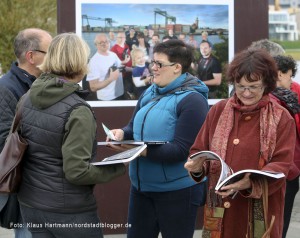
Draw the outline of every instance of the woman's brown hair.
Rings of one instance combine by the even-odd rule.
[[[236,54],[234,58],[230,64],[227,69],[226,76],[227,80],[230,84],[239,83],[242,77],[244,77],[246,81],[250,82],[254,82],[262,79],[263,84],[265,87],[264,94],[267,94],[272,91],[276,88],[276,82],[278,77],[277,72],[277,67],[275,62],[273,58],[266,50],[260,49],[247,49]]]

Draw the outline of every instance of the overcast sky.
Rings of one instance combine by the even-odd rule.
[[[176,4],[105,4],[85,4],[87,3],[81,5],[82,15],[88,15],[89,17],[106,18],[111,18],[118,23],[113,23],[113,26],[126,25],[148,26],[150,24],[154,24],[154,9],[159,9],[162,11],[166,11],[169,16],[176,17],[176,24],[191,25],[194,23],[197,16],[199,20],[199,27],[221,28],[228,29],[228,5],[210,5]],[[104,21],[94,20],[89,19],[89,24],[92,26],[104,26]],[[165,18],[157,13],[156,16],[156,24],[165,24]],[[87,24],[86,20],[84,20],[83,25]]]

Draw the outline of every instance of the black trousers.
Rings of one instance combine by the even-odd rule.
[[[127,233],[127,238],[157,238],[160,231],[163,238],[192,238],[194,233],[197,213],[199,206],[204,204],[206,192],[206,182],[201,182],[201,183],[182,189],[173,191],[161,192],[143,192],[139,191],[133,186],[131,186],[129,208],[128,223],[129,225]]]
[[[283,233],[282,238],[285,238],[287,233],[290,222],[294,201],[296,195],[299,190],[299,176],[293,180],[288,181],[287,179],[286,184],[285,202],[284,211],[284,220]]]

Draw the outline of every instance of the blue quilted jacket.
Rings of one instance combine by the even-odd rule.
[[[189,94],[198,94],[194,99],[196,104],[200,101],[199,105],[205,105],[204,108],[200,108],[195,110],[203,110],[204,118],[208,110],[207,97],[208,90],[203,82],[188,73],[182,75],[165,87],[160,89],[156,84],[148,88],[140,99],[137,107],[139,107],[134,116],[132,130],[134,140],[141,141],[166,141],[173,143],[178,118],[181,112],[178,112],[178,105],[182,104]],[[154,159],[146,157],[141,157],[135,160],[130,163],[129,173],[132,184],[138,189],[142,191],[151,191],[155,192],[176,190],[188,187],[196,184],[191,179],[184,167],[187,157],[177,154],[183,158],[175,158],[177,155],[174,156],[174,161],[164,161],[164,158]],[[184,155],[188,154],[189,149],[192,144],[199,129],[197,125],[197,130],[187,144],[184,149]],[[198,118],[190,118],[192,124],[195,120],[201,120]],[[151,148],[148,146],[148,154],[151,154]],[[163,146],[169,147],[167,145],[154,145],[154,147]],[[194,103],[192,107],[197,107]]]

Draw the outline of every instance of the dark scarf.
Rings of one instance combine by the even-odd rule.
[[[280,87],[278,87],[271,93],[282,102],[286,105],[284,105],[290,112],[290,113],[294,115],[300,112],[300,106],[298,102],[298,97],[296,93],[290,90]]]

